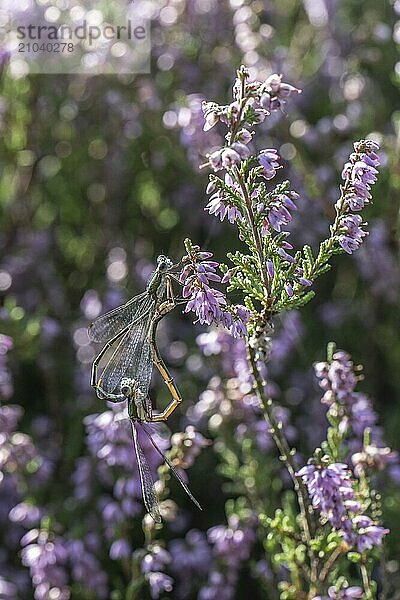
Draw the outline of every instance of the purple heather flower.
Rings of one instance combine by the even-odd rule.
[[[292,219],[290,212],[281,204],[280,204],[274,202],[269,205],[268,209],[268,220],[271,226],[275,231],[280,232],[283,225],[289,224]]]
[[[343,233],[338,238],[339,243],[346,252],[350,254],[359,247],[363,240],[363,239],[368,233],[361,229],[362,219],[359,215],[348,214],[340,219],[340,228]]]
[[[194,578],[200,576],[206,576],[210,570],[213,562],[211,554],[211,548],[207,541],[205,533],[197,530],[190,530],[186,535],[184,539],[174,539],[169,544],[169,549],[172,559],[170,568],[176,580],[174,591],[177,597],[183,600],[189,597],[192,587]]]
[[[350,546],[356,547],[358,551],[362,552],[382,543],[382,539],[389,531],[373,522],[368,516],[360,514],[361,506],[355,497],[347,465],[339,462],[322,467],[311,465],[304,467],[297,473],[307,486],[314,508],[318,509],[324,517],[328,518],[333,527],[343,532],[343,540]]]
[[[233,600],[235,596],[235,586],[237,578],[237,572],[230,570],[226,575],[216,570],[212,570],[209,575],[207,585],[201,588],[198,596],[198,600]]]
[[[365,205],[369,203],[369,198],[365,198],[358,196],[354,193],[354,192],[347,195],[345,201],[351,211],[359,211],[363,209]]]
[[[381,431],[377,425],[377,415],[373,409],[370,399],[364,394],[355,390],[359,377],[356,373],[355,368],[349,354],[343,351],[336,351],[330,364],[326,362],[316,363],[314,367],[320,386],[324,391],[322,402],[334,408],[335,413],[341,416],[342,420],[339,426],[342,431],[347,431],[348,446],[351,454],[358,453],[355,457],[355,464],[362,468],[364,464],[381,469],[384,463],[391,466],[398,461],[398,454],[384,448]],[[364,432],[368,427],[371,432],[371,455],[367,455],[364,446]],[[373,448],[375,448],[375,461],[374,459]],[[378,460],[381,455],[382,461]]]
[[[223,148],[221,156],[222,166],[226,168],[230,168],[237,164],[241,163],[241,155],[235,150],[231,147],[229,147],[224,149]]]
[[[15,505],[9,512],[9,518],[11,522],[18,523],[22,523],[26,527],[32,527],[38,524],[43,515],[43,510],[36,506],[30,504],[26,502],[21,502]]]
[[[246,337],[248,334],[247,329],[245,324],[242,320],[238,318],[239,319],[234,319],[230,328],[231,335],[235,338]]]
[[[337,207],[341,212],[346,211],[339,221],[340,228],[339,229],[338,241],[341,247],[349,254],[357,250],[367,233],[361,229],[362,220],[360,216],[349,213],[349,211],[360,211],[371,198],[370,190],[372,185],[376,182],[378,172],[376,168],[379,164],[379,157],[375,151],[379,149],[379,145],[375,142],[365,140],[354,144],[355,152],[351,154],[349,160],[343,168],[342,177],[345,181],[345,188],[346,190],[342,205],[342,199],[338,200]]]
[[[369,398],[360,392],[354,392],[351,397],[347,399],[350,405],[350,413],[349,418],[351,427],[354,435],[361,441],[363,437],[364,432],[367,427],[371,429],[373,433],[373,437],[380,437],[380,434],[376,435],[377,431],[376,432],[377,415],[373,409]]]
[[[320,387],[326,392],[322,400],[324,402],[330,403],[332,398],[331,391],[339,400],[348,398],[354,391],[358,379],[354,372],[354,367],[349,354],[342,351],[338,351],[333,355],[333,359],[330,364],[326,362],[322,362],[314,364],[315,373],[319,381]]]
[[[296,262],[295,258],[290,255],[285,251],[283,247],[279,247],[281,248],[278,248],[277,252],[281,258],[282,258],[293,264]]]
[[[223,284],[228,283],[235,272],[235,269],[229,269],[224,275],[221,280],[222,285]]]
[[[338,237],[338,241],[340,245],[348,254],[352,254],[355,250],[357,250],[360,244],[360,243],[350,237],[346,235],[341,235]]]
[[[341,590],[337,591],[333,585],[328,590],[328,596],[333,600],[350,600],[358,598],[362,598],[363,594],[363,590],[359,587],[354,586],[346,588],[342,588]]]
[[[168,551],[158,544],[154,544],[148,548],[148,553],[144,557],[141,564],[141,571],[144,573],[148,573],[154,571],[161,571],[165,569],[166,565],[170,564],[171,560],[171,557]]]
[[[252,135],[249,131],[245,129],[241,129],[237,134],[236,136],[236,140],[241,143],[245,145],[251,142],[252,138]]]
[[[22,538],[21,543],[23,548],[21,553],[22,559],[22,563],[29,568],[32,580],[35,590],[35,600],[48,600],[50,592],[61,600],[68,600],[70,597],[70,591],[66,581],[68,581],[66,567],[68,556],[68,550],[66,542],[60,537],[53,536],[51,537],[47,531],[31,530]]]
[[[185,308],[184,312],[194,311],[197,316],[200,323],[209,325],[213,322],[217,323],[220,321],[222,314],[221,306],[226,305],[226,300],[221,291],[206,287],[204,289],[198,288],[194,290]]]
[[[363,591],[359,586],[345,587],[343,586],[338,590],[336,586],[331,586],[328,590],[328,596],[318,596],[313,598],[313,600],[351,600],[363,597]]]
[[[248,333],[246,325],[249,320],[251,315],[251,311],[244,306],[240,305],[236,305],[234,314],[228,313],[225,310],[225,316],[231,315],[228,324],[227,322],[227,327],[234,338],[247,337]]]
[[[300,89],[296,88],[290,84],[282,82],[282,75],[274,74],[267,78],[265,82],[262,85],[262,93],[260,99],[260,104],[265,110],[270,111],[278,110],[281,106],[293,92],[301,93]]]
[[[227,216],[229,222],[234,223],[237,219],[241,217],[240,211],[234,206],[227,203],[223,196],[221,191],[218,191],[211,197],[207,205],[204,210],[219,217],[222,222]]]
[[[318,508],[323,516],[327,517],[334,527],[340,529],[343,523],[343,520],[347,518],[346,501],[353,501],[355,498],[348,467],[345,463],[333,463],[323,467],[318,467],[314,465],[309,465],[304,467],[298,471],[297,475],[302,477],[304,483],[306,483],[314,508]]]
[[[153,600],[157,600],[163,592],[171,592],[173,588],[173,579],[169,576],[164,573],[158,572],[151,572],[146,575],[146,578],[149,584],[151,597]]]
[[[274,265],[272,261],[273,260],[267,259],[266,263],[267,269],[268,274],[271,279],[273,279],[275,272]]]
[[[101,570],[101,566],[94,553],[98,549],[99,541],[99,537],[95,534],[87,534],[83,540],[77,539],[69,540],[68,545],[69,560],[71,568],[72,579],[93,592],[99,600],[105,600],[109,597],[106,574]]]
[[[242,160],[248,158],[250,155],[250,151],[246,145],[240,142],[234,142],[231,146],[231,147],[234,151],[238,153],[238,154]]]
[[[282,227],[287,225],[292,221],[292,216],[289,210],[297,210],[297,207],[294,201],[299,195],[292,191],[287,194],[276,194],[266,207],[263,203],[259,203],[257,209],[259,213],[264,213],[265,217],[262,223],[262,235],[265,236],[270,234],[269,228],[272,227],[275,231],[280,232],[282,231]],[[282,244],[283,247],[292,247],[291,245],[283,241]]]
[[[268,92],[279,97],[281,99],[285,99],[289,97],[292,92],[301,93],[300,89],[296,88],[290,84],[282,82],[283,75],[273,74],[267,78],[264,84]]]
[[[190,530],[186,535],[184,539],[178,539],[172,540],[169,544],[169,549],[172,559],[171,568],[178,576],[182,570],[187,575],[188,571],[192,573],[206,573],[211,563],[211,549],[208,543],[205,535],[202,531],[194,530]]]
[[[141,570],[149,584],[151,597],[154,599],[158,598],[162,592],[166,591],[168,592],[172,590],[173,586],[173,579],[163,572],[165,568],[171,561],[171,557],[168,551],[156,544],[148,547],[148,552],[144,557],[141,564]]]
[[[22,417],[24,411],[22,407],[18,405],[4,405],[0,407],[0,434],[11,434],[16,428],[19,421]]]
[[[359,515],[354,517],[353,523],[356,529],[356,545],[357,549],[360,553],[382,544],[383,537],[389,533],[389,530],[377,525],[368,517],[364,515]]]
[[[217,184],[216,179],[214,178],[212,179],[211,179],[207,185],[206,189],[206,193],[209,194],[213,193],[215,191]]]
[[[299,194],[291,190],[290,195],[286,194],[279,194],[275,199],[279,201],[288,209],[296,211],[298,208],[294,201],[295,200],[299,198]]]
[[[215,526],[208,530],[207,534],[209,542],[212,544],[214,555],[224,558],[225,562],[233,569],[238,563],[247,559],[250,553],[251,546],[254,541],[254,532],[251,530],[236,528],[232,529],[223,525]]]
[[[208,539],[211,544],[213,557],[217,564],[223,566],[223,573],[213,569],[209,574],[207,585],[200,590],[199,596],[199,600],[233,600],[235,593],[235,587],[241,567],[244,561],[248,560],[255,539],[254,524],[254,520],[250,519],[249,523],[241,524],[236,516],[232,515],[229,520],[228,526],[221,525],[213,527],[208,530],[207,535]]]
[[[354,469],[355,474],[359,476],[367,469],[381,470],[394,464],[398,464],[398,453],[392,450],[388,447],[378,447],[372,444],[364,446],[363,450],[352,455],[352,461],[355,468]]]
[[[219,120],[219,117],[215,112],[209,111],[205,117],[205,123],[203,129],[204,131],[208,131],[217,124]]]
[[[265,149],[260,152],[259,157],[259,162],[263,169],[263,175],[267,180],[271,179],[275,176],[276,170],[280,168],[279,162],[279,157],[278,152],[274,149]]]
[[[129,558],[132,554],[132,549],[130,545],[127,540],[123,539],[118,539],[113,542],[110,548],[109,554],[111,559],[114,560]]]
[[[211,166],[214,171],[217,171],[222,169],[222,151],[221,149],[214,152],[210,155],[209,155],[208,159]]]
[[[220,324],[229,329],[232,335],[236,337],[247,335],[247,329],[245,325],[250,316],[250,312],[244,307],[234,307],[230,310],[226,310],[227,302],[225,296],[222,292],[210,287],[209,280],[220,281],[221,279],[215,272],[218,262],[208,260],[213,254],[199,252],[198,247],[194,247],[192,255],[184,257],[183,261],[185,265],[178,280],[183,284],[183,297],[188,299],[184,312],[194,311],[200,324]]]
[[[290,282],[285,282],[284,287],[286,292],[290,298],[293,296],[293,292],[294,294],[293,288]]]
[[[14,600],[18,597],[18,593],[17,586],[4,578],[1,574],[0,577],[0,598],[3,600]]]
[[[312,281],[309,280],[303,277],[297,277],[297,282],[302,285],[306,287],[307,287],[312,285]]]

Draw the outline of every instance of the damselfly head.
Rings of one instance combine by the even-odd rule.
[[[136,383],[134,379],[130,378],[123,378],[121,381],[120,387],[121,393],[122,394],[127,398],[131,397],[134,395],[136,388]]]
[[[169,270],[173,266],[173,262],[167,256],[163,255],[159,255],[157,258],[157,267],[159,271],[165,272]]]

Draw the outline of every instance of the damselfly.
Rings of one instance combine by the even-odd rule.
[[[155,443],[144,423],[166,421],[182,400],[180,393],[161,356],[156,343],[156,331],[159,321],[176,306],[171,283],[173,262],[165,256],[158,256],[157,267],[148,284],[145,292],[133,298],[125,304],[101,316],[89,326],[89,338],[95,342],[107,342],[93,362],[91,382],[99,398],[114,402],[128,401],[128,411],[138,465],[144,501],[147,509],[156,521],[160,520],[157,497],[154,491],[154,485],[145,456],[139,445],[135,424],[140,423],[151,440],[154,447],[161,455],[194,503],[201,508],[176,470]],[[148,395],[154,363],[172,395],[172,400],[161,413],[153,414],[151,402]]]

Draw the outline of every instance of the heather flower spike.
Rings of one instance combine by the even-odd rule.
[[[207,157],[211,172],[207,192],[211,196],[204,209],[210,214],[237,227],[239,237],[250,250],[249,254],[238,252],[227,257],[233,262],[233,267],[221,265],[223,275],[229,271],[229,290],[239,290],[245,297],[245,305],[251,307],[259,302],[267,320],[283,310],[299,308],[313,298],[314,293],[311,289],[314,280],[329,268],[329,260],[337,251],[353,252],[359,247],[367,234],[360,212],[371,199],[371,186],[375,183],[379,166],[378,143],[366,140],[355,143],[353,151],[341,174],[344,179],[340,197],[335,206],[336,218],[330,229],[330,236],[320,244],[319,252],[315,255],[309,245],[295,250],[290,242],[290,227],[295,212],[301,209],[301,199],[296,191],[292,190],[288,181],[273,182],[282,168],[277,150],[273,148],[256,150],[255,127],[294,95],[300,93],[299,89],[283,80],[282,75],[273,74],[264,81],[250,81],[248,69],[240,67],[233,89],[233,102],[223,106],[213,102],[204,102],[205,129],[216,125],[225,131],[225,146],[214,149]],[[189,309],[194,309],[201,323],[224,322],[225,298],[217,292],[199,285],[193,286]]]
[[[228,306],[225,294],[211,286],[210,282],[217,283],[221,282],[220,276],[216,273],[219,263],[211,259],[213,255],[209,252],[201,252],[199,246],[194,245],[187,238],[185,245],[187,253],[182,259],[183,267],[180,277],[180,282],[183,286],[183,297],[188,300],[184,312],[194,312],[200,324],[209,324],[223,325],[235,337],[244,337],[248,334],[246,325],[250,319],[251,311],[243,306]],[[223,284],[228,280],[225,276],[222,279]],[[228,276],[230,280],[231,272]]]

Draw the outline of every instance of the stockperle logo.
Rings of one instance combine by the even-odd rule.
[[[149,9],[149,4],[144,0],[129,2],[111,0],[106,3],[85,1],[77,5],[76,0],[20,0],[13,6],[11,0],[3,0],[7,10],[0,10],[0,42],[3,54],[7,57],[11,73],[16,77],[32,74],[73,73],[98,74],[105,73],[150,73],[150,17],[146,13]]]

